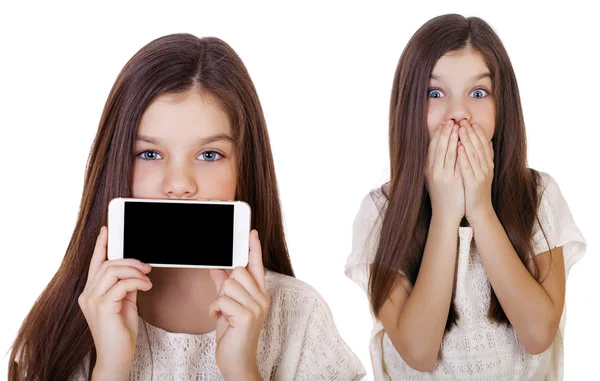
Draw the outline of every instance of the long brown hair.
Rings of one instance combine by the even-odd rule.
[[[90,371],[95,363],[96,355],[91,333],[78,304],[78,298],[84,288],[96,237],[101,227],[107,224],[107,204],[114,197],[131,197],[133,150],[137,127],[144,111],[158,96],[169,93],[180,93],[193,89],[210,95],[220,101],[232,122],[234,138],[239,159],[236,198],[248,202],[252,211],[252,226],[259,231],[265,268],[285,275],[294,276],[286,245],[274,166],[265,120],[255,87],[243,62],[231,47],[218,38],[198,38],[189,34],[174,34],[156,39],[145,46],[132,57],[119,74],[106,102],[86,168],[84,189],[76,226],[60,268],[34,305],[22,325],[14,343],[9,362],[9,380],[67,380],[90,353]]]
[[[491,73],[496,110],[495,131],[492,139],[495,159],[494,177],[492,187],[492,204],[513,246],[524,264],[532,258],[530,270],[539,282],[538,268],[532,248],[531,239],[540,199],[538,184],[540,180],[539,173],[527,167],[525,128],[516,78],[507,53],[500,39],[486,22],[479,18],[450,14],[433,18],[422,26],[411,38],[401,56],[394,77],[390,103],[389,138],[391,174],[388,190],[383,189],[386,200],[379,241],[370,276],[369,294],[372,311],[377,316],[389,294],[398,270],[403,271],[411,282],[415,283],[420,267],[432,214],[431,204],[425,185],[424,171],[428,142],[426,118],[427,87],[430,75],[438,59],[447,53],[470,46],[483,57]],[[488,317],[496,322],[510,324],[492,288]],[[459,316],[452,301],[446,326],[446,332],[457,322]]]

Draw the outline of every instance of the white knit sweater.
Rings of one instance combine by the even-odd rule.
[[[460,317],[457,326],[445,334],[440,349],[441,357],[432,371],[425,373],[414,370],[405,363],[394,347],[381,322],[374,318],[374,326],[371,333],[370,350],[375,380],[478,380],[482,381],[513,380],[563,380],[563,337],[565,325],[565,314],[564,310],[555,340],[548,350],[538,355],[530,355],[523,349],[513,328],[493,323],[487,318],[490,296],[490,285],[473,239],[473,230],[469,227],[460,227],[458,232],[459,240],[456,281],[456,291],[454,301]],[[541,173],[543,191],[538,216],[551,248],[562,246],[567,276],[570,268],[584,255],[586,244],[555,181],[547,174]],[[373,262],[381,228],[381,222],[387,201],[380,188],[372,191],[364,198],[354,223],[352,253],[347,259],[345,274],[367,293],[368,287],[369,265]],[[550,250],[537,222],[532,239],[535,255]]]

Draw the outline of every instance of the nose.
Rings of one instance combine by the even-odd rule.
[[[192,198],[198,192],[198,187],[194,175],[193,170],[188,164],[180,164],[176,165],[174,164],[169,167],[164,179],[162,191],[167,198],[179,199],[180,198]]]
[[[461,99],[455,99],[449,103],[447,114],[445,120],[453,119],[454,123],[459,124],[461,120],[465,119],[470,122],[471,118],[471,115],[465,100]]]

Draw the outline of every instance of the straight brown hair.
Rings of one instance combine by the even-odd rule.
[[[508,55],[500,39],[489,25],[481,18],[450,14],[433,18],[422,26],[412,37],[401,55],[394,77],[390,105],[389,130],[390,163],[391,173],[388,192],[381,188],[386,198],[379,242],[370,275],[369,296],[372,311],[376,317],[389,295],[397,273],[400,269],[414,285],[420,268],[432,214],[431,203],[426,189],[424,173],[428,140],[426,119],[427,111],[426,104],[429,78],[438,59],[447,53],[470,47],[483,57],[491,73],[496,110],[495,131],[492,139],[494,152],[494,177],[492,187],[492,204],[515,250],[525,265],[531,259],[530,273],[539,281],[539,272],[531,242],[541,192],[538,188],[540,173],[527,167],[526,135],[517,81]],[[499,323],[510,324],[492,288],[488,317]],[[446,332],[457,323],[458,314],[452,301],[446,326]]]
[[[78,304],[78,298],[84,288],[96,238],[102,225],[107,225],[107,207],[110,200],[116,197],[131,197],[133,153],[137,127],[145,110],[158,96],[196,90],[219,101],[231,120],[238,159],[236,199],[246,201],[251,207],[252,227],[258,230],[262,247],[264,267],[269,270],[294,277],[285,238],[277,183],[269,138],[261,105],[255,87],[243,62],[230,46],[218,38],[198,38],[189,34],[173,34],[156,39],[145,46],[132,57],[119,74],[106,102],[88,160],[85,176],[84,189],[76,225],[60,268],[40,296],[25,319],[14,342],[9,362],[9,380],[67,380],[83,362],[86,356],[90,354],[89,377],[97,359],[91,333]]]

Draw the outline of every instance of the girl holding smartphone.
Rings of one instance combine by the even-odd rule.
[[[216,38],[200,38],[187,34],[175,34],[156,39],[137,52],[121,71],[109,95],[89,157],[79,217],[62,265],[28,314],[12,347],[8,380],[126,380],[171,379],[252,380],[256,379],[299,380],[358,380],[364,373],[362,365],[338,334],[327,304],[312,287],[294,278],[285,239],[273,160],[266,125],[258,96],[244,64],[230,46]],[[153,268],[135,259],[107,260],[107,205],[115,197],[170,199],[198,199],[243,200],[251,206],[252,224],[248,266],[231,271],[198,269]],[[169,222],[152,220],[150,225]]]

